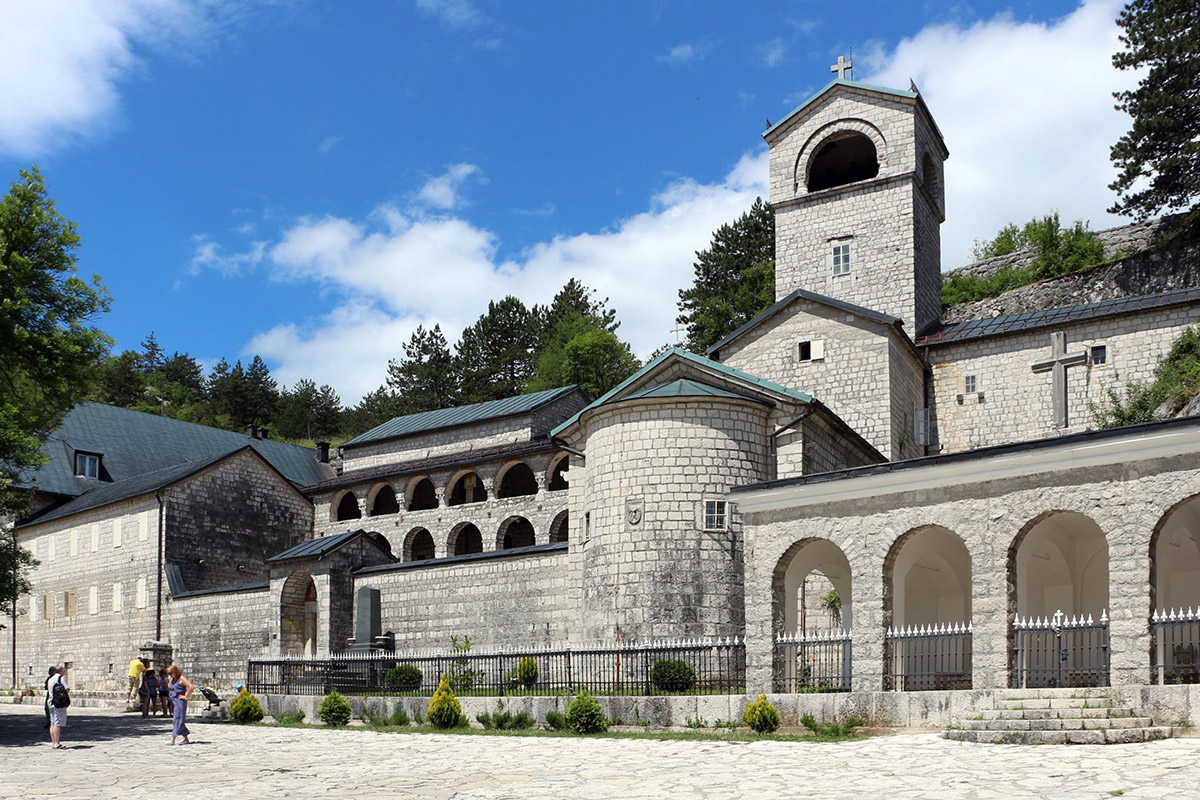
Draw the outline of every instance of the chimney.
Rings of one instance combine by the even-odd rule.
[[[330,442],[317,442],[317,460],[321,463],[329,463],[330,457]]]
[[[263,427],[259,429],[259,438],[263,440],[268,440],[270,435],[269,429],[267,427]]]
[[[247,426],[248,434],[251,439],[258,439],[258,426],[253,423]]]

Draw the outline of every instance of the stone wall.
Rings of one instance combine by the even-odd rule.
[[[996,444],[1044,438],[1096,427],[1091,407],[1106,404],[1109,389],[1120,392],[1134,382],[1146,382],[1179,333],[1200,315],[1200,303],[1156,309],[1120,316],[1069,323],[1050,328],[937,345],[926,348],[933,375],[929,405],[935,412],[941,451],[950,452]],[[1106,348],[1106,364],[1091,364],[1067,368],[1068,429],[1054,429],[1052,379],[1051,373],[1032,373],[1032,363],[1051,357],[1051,331],[1065,331],[1068,353],[1089,352],[1091,347],[1102,345]],[[963,395],[962,378],[975,375],[977,392]]]
[[[196,685],[230,689],[245,680],[247,658],[270,655],[270,618],[279,610],[270,608],[268,586],[262,585],[251,589],[185,595],[170,600],[165,609],[173,651],[173,660]]]

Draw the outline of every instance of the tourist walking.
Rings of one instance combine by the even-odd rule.
[[[176,665],[170,665],[166,671],[169,679],[168,690],[172,704],[173,714],[173,729],[170,741],[172,745],[176,744],[176,738],[181,736],[184,744],[190,744],[189,736],[190,732],[187,727],[185,722],[187,703],[194,689],[193,684],[184,676]]]
[[[61,744],[61,732],[67,723],[67,709],[65,705],[59,706],[54,704],[54,696],[56,687],[61,686],[60,694],[69,697],[69,688],[66,682],[66,667],[56,669],[51,668],[52,673],[47,679],[46,684],[47,694],[46,701],[50,716],[50,736],[52,749],[65,749],[65,745]]]
[[[148,666],[148,661],[144,658],[135,658],[130,662],[128,674],[128,684],[127,701],[131,701],[134,697],[138,696],[142,683],[142,675]]]
[[[49,680],[57,674],[58,670],[57,666],[50,666],[48,670],[48,675],[44,683],[45,688],[47,693],[44,699],[45,721],[45,727],[48,732],[51,725],[50,702],[50,693]]]

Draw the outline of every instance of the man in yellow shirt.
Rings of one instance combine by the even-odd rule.
[[[143,658],[136,658],[130,661],[128,676],[129,676],[129,687],[127,699],[131,700],[138,696],[138,691],[140,687],[142,674],[148,668],[148,662]]]

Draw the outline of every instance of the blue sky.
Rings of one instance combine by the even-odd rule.
[[[0,8],[0,178],[7,187],[21,169],[37,162],[61,211],[80,225],[80,271],[99,274],[115,300],[103,323],[121,349],[135,348],[152,329],[166,350],[186,350],[206,363],[261,354],[284,384],[306,376],[334,386],[349,405],[377,385],[417,324],[441,323],[451,341],[497,297],[514,293],[528,303],[547,302],[572,275],[611,299],[623,323],[620,332],[642,356],[673,339],[676,291],[690,283],[693,252],[767,189],[762,130],[830,81],[829,65],[852,48],[856,79],[904,88],[915,79],[949,144],[943,268],[964,264],[972,240],[1049,210],[1111,227],[1108,149],[1129,122],[1112,108],[1111,94],[1134,79],[1112,69],[1118,2],[906,3],[866,1],[853,5],[804,2],[503,3],[479,0],[368,2],[185,0],[7,0]]]

